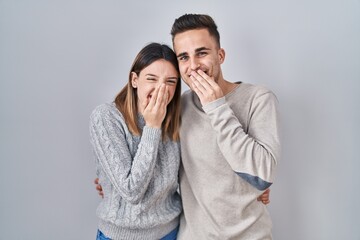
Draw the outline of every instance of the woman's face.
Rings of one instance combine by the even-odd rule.
[[[155,89],[162,84],[166,84],[169,98],[167,104],[170,103],[174,95],[179,76],[177,71],[173,65],[168,61],[162,59],[154,62],[142,70],[138,75],[133,72],[132,75],[132,87],[137,88],[137,92],[138,100],[137,98],[138,109],[141,114],[149,102]]]

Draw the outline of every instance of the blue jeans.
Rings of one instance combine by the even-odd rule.
[[[111,240],[111,239],[107,237],[99,230],[98,229],[96,240]]]
[[[179,226],[178,226],[168,234],[159,240],[176,240],[178,231],[179,230]]]
[[[177,227],[168,234],[159,240],[176,240],[178,231],[179,230],[179,226]],[[111,239],[107,237],[99,230],[98,229],[97,236],[96,240],[111,240]]]

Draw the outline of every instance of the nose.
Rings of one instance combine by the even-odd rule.
[[[157,82],[156,87],[160,87],[162,84],[166,84],[166,79],[162,78],[160,78]]]
[[[157,82],[154,87],[154,91],[156,88],[160,88],[162,84],[163,85],[166,87],[167,85],[167,80],[164,78],[160,78]]]
[[[197,71],[195,70],[199,69],[200,65],[197,59],[195,58],[191,58],[190,61],[190,70],[193,71]]]

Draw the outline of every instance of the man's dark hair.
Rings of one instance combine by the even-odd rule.
[[[214,21],[210,16],[203,14],[185,14],[180,17],[176,19],[175,20],[171,30],[172,40],[173,42],[176,35],[177,34],[190,30],[201,29],[207,29],[210,35],[214,37],[218,45],[219,48],[220,46],[220,35],[217,29],[217,26]]]

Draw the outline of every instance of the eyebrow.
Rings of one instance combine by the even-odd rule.
[[[186,54],[188,53],[184,52],[179,54],[178,53],[177,58],[184,56],[188,55]]]
[[[147,74],[145,75],[147,76],[157,77],[159,76],[149,73]]]
[[[199,52],[205,50],[212,50],[210,48],[202,47],[195,49],[195,52]]]
[[[205,47],[202,47],[195,49],[195,52],[198,52],[206,50],[212,50],[209,48]],[[183,52],[179,54],[178,53],[177,58],[188,55],[186,52]]]

